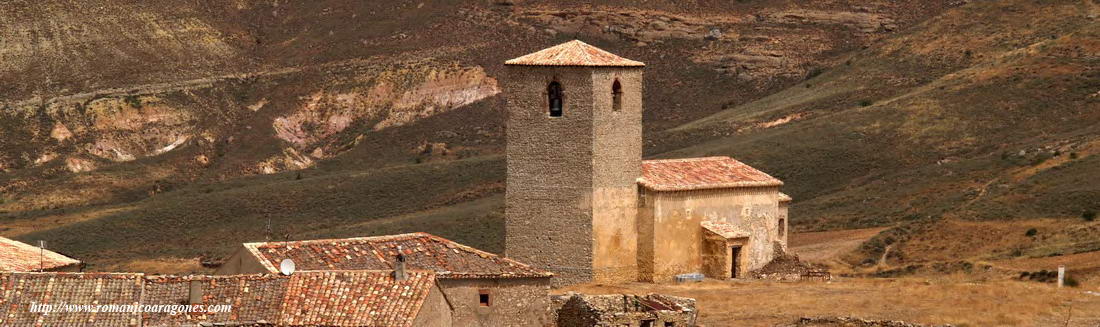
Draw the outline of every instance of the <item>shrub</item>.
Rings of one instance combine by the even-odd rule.
[[[1077,287],[1080,285],[1078,281],[1074,278],[1072,276],[1066,275],[1064,281],[1064,285],[1070,287]]]
[[[129,105],[134,108],[142,108],[142,103],[140,99],[135,95],[128,95],[124,97],[124,101]]]
[[[859,101],[859,105],[863,107],[867,107],[873,105],[873,101],[871,100],[865,100],[867,99]]]
[[[1074,160],[1078,159],[1078,153],[1076,152],[1071,152],[1069,156],[1070,159]]]
[[[1090,222],[1095,220],[1097,216],[1097,212],[1090,210],[1086,211],[1082,213],[1082,218],[1085,220]]]
[[[1025,236],[1032,237],[1030,236],[1035,236],[1037,233],[1037,229],[1033,228],[1026,230]]]
[[[820,75],[824,72],[824,69],[818,67],[810,70],[805,77],[805,80],[809,80]]]

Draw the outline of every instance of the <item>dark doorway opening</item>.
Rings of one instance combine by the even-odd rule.
[[[741,246],[731,246],[731,273],[730,278],[738,278],[740,259]]]

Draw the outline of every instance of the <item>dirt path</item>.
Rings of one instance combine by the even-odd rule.
[[[801,260],[818,263],[826,263],[837,259],[842,255],[857,249],[865,241],[878,234],[887,228],[868,228],[863,229],[831,231],[821,232],[799,233],[791,235],[789,241],[790,250],[799,256]]]

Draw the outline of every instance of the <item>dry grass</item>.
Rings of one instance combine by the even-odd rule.
[[[689,284],[655,284],[634,283],[622,285],[578,285],[559,290],[592,293],[662,293],[697,298],[701,322],[707,326],[772,326],[806,316],[853,316],[874,319],[900,320],[919,323],[948,323],[960,326],[1064,326],[1071,302],[1073,315],[1068,326],[1095,327],[1100,321],[1100,296],[1085,294],[1084,290],[1098,290],[1095,284],[1079,288],[1059,290],[1047,284],[1007,281],[981,282],[969,275],[936,278],[866,279],[842,279],[832,282],[806,282],[790,283],[761,281],[739,282],[708,281]]]
[[[878,234],[887,228],[867,228],[863,229],[828,231],[820,232],[796,233],[791,235],[788,240],[791,251],[797,254],[802,260],[826,264],[846,253],[857,249],[861,243]]]

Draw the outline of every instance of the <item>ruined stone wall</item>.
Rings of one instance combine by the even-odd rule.
[[[655,294],[650,294],[645,296],[617,294],[605,295],[589,295],[572,293],[552,297],[551,306],[553,321],[557,327],[580,327],[603,326],[625,327],[660,326],[675,326],[682,327],[695,326],[696,317],[695,299]]]
[[[640,174],[641,140],[641,68],[534,67],[528,66],[509,66],[504,84],[507,114],[506,256],[555,273],[554,285],[564,285],[591,281],[595,277],[602,281],[626,281],[635,279],[636,213],[636,179]],[[549,117],[546,86],[553,81],[560,82],[564,92],[563,116]],[[611,111],[611,82],[618,76],[624,89],[623,108],[619,113]]]
[[[635,224],[638,213],[636,179],[641,176],[643,75],[641,68],[604,68],[596,70],[592,77],[594,107],[592,136],[593,140],[593,225],[594,247],[593,264],[595,281],[607,283],[637,281],[637,229]],[[622,92],[621,107],[618,111],[612,109],[612,85],[617,79],[620,83]]]
[[[439,283],[448,302],[453,309],[451,316],[454,326],[488,327],[493,326],[526,326],[539,327],[548,325],[550,301],[548,294],[550,286],[550,278],[500,278],[496,279],[440,279]],[[480,305],[479,295],[482,290],[488,291],[490,306]]]
[[[736,226],[749,236],[742,247],[740,272],[745,273],[762,267],[772,260],[779,213],[778,204],[778,188],[766,187],[670,192],[656,192],[643,189],[643,212],[638,219],[646,219],[652,222],[639,222],[639,226],[652,223],[653,237],[649,239],[640,239],[639,246],[648,248],[639,252],[653,251],[652,259],[639,263],[641,271],[653,271],[650,276],[641,276],[644,281],[669,281],[677,274],[703,272],[704,234],[700,223],[705,220],[712,221],[725,221]],[[708,277],[728,278],[728,274]]]

